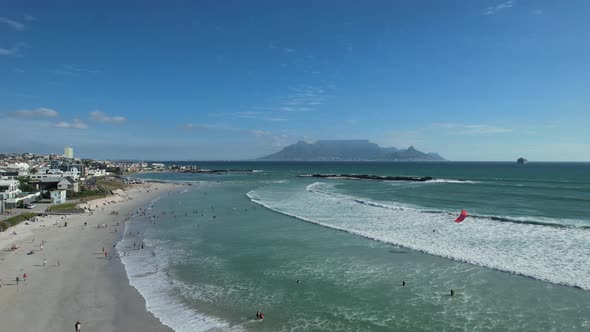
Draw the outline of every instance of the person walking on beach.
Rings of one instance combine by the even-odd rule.
[[[57,260],[57,266],[60,267],[60,260]]]
[[[46,259],[43,259],[43,266],[46,267]]]
[[[75,332],[80,332],[81,330],[81,324],[78,320],[75,324]]]
[[[18,275],[16,278],[16,284],[19,285],[19,283],[20,279]]]
[[[104,256],[106,260],[108,255],[107,251],[104,251]]]

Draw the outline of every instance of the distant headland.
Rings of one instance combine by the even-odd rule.
[[[296,143],[288,146],[276,153],[259,158],[256,160],[279,161],[445,161],[445,159],[436,153],[425,153],[418,150],[411,146],[406,149],[400,149],[393,147],[382,147],[367,140],[321,140],[314,143],[309,143],[302,141]]]

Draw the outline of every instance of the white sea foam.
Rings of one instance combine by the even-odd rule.
[[[205,315],[188,306],[178,295],[178,284],[169,275],[167,270],[172,257],[179,255],[180,253],[169,248],[173,245],[156,240],[144,239],[146,246],[145,250],[132,250],[128,256],[121,257],[131,285],[136,288],[145,300],[147,309],[151,312],[164,324],[178,332],[207,331],[235,331],[241,329],[221,319]],[[121,240],[117,245],[117,250],[122,255],[136,238],[130,238]],[[125,233],[128,233],[128,222]]]
[[[392,202],[372,202],[364,198],[331,193],[323,190],[322,183],[317,182],[304,188],[284,188],[280,186],[265,187],[252,191],[247,194],[252,201],[275,211],[330,228],[344,231],[368,238],[455,260],[526,276],[550,282],[590,290],[590,229],[575,227],[555,227],[530,223],[504,222],[485,217],[469,218],[462,223],[455,223],[453,215],[443,211],[423,211],[414,208],[399,206]]]

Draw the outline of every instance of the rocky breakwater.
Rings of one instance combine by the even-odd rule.
[[[363,180],[389,181],[403,181],[420,182],[424,182],[434,180],[434,178],[430,177],[421,177],[399,176],[389,176],[367,175],[345,174],[305,174],[297,176],[299,177],[322,178],[333,179]]]

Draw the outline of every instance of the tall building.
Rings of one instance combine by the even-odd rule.
[[[64,149],[64,157],[67,158],[73,159],[74,157],[73,148],[69,147],[70,146],[65,146]]]

